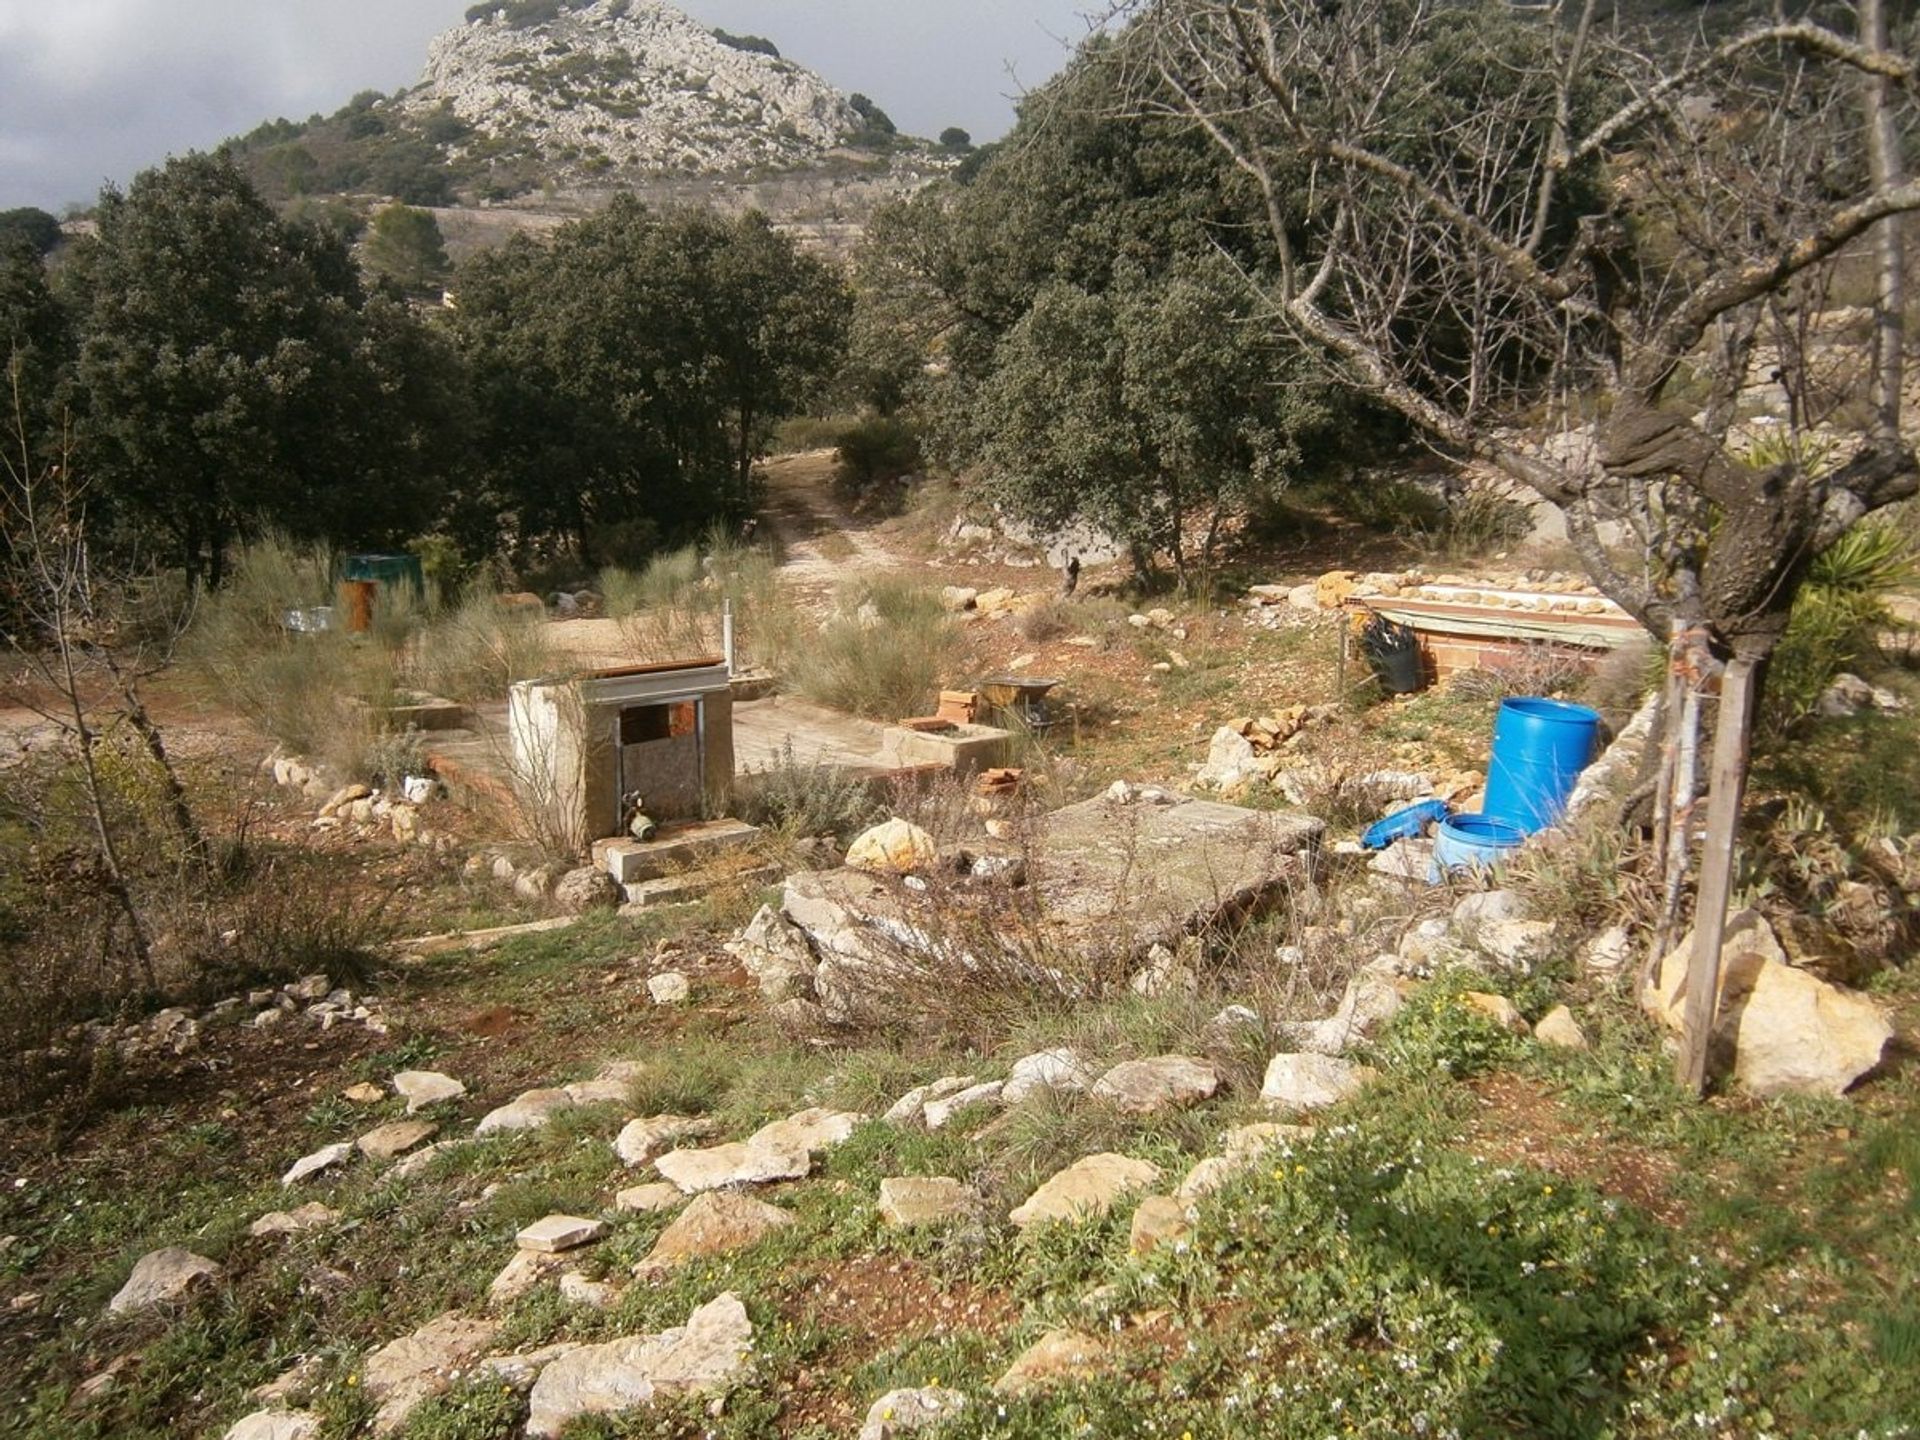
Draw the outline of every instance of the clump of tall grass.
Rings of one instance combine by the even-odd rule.
[[[786,687],[817,703],[870,718],[889,720],[930,712],[956,653],[957,633],[937,591],[899,576],[866,577],[842,588],[834,614],[804,645],[792,645]]]
[[[334,603],[332,558],[324,549],[270,536],[247,546],[236,557],[225,586],[203,598],[182,652],[191,672],[220,703],[240,711],[262,731],[295,753],[325,762],[345,776],[370,776],[382,735],[393,728],[388,717],[409,691],[469,702],[503,698],[510,683],[547,673],[553,663],[542,620],[503,611],[485,581],[477,582],[454,608],[442,610],[434,593],[416,597],[404,587],[381,587],[367,632],[350,634],[337,610],[333,628],[305,632],[287,627],[288,613]]]
[[[470,588],[455,607],[437,613],[411,637],[402,671],[409,687],[468,704],[501,698],[512,683],[543,676],[553,670],[556,658],[541,614],[502,608],[490,585],[479,583]]]
[[[736,655],[740,668],[776,663],[772,637],[780,631],[778,616],[781,606],[774,562],[766,551],[740,544],[716,531],[702,544],[656,555],[639,571],[610,567],[598,577],[608,615],[618,622],[625,646],[637,661],[665,661],[721,653],[723,609],[731,601],[735,622]]]
[[[302,546],[271,535],[247,546],[231,565],[226,585],[202,599],[182,650],[191,674],[221,703],[240,711],[257,727],[293,751],[357,769],[357,752],[371,736],[364,708],[390,695],[395,685],[387,646],[358,644],[341,629],[299,633],[286,628],[288,613],[333,604],[331,556],[320,546]]]

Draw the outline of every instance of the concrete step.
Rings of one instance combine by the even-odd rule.
[[[604,866],[615,881],[623,886],[674,875],[712,862],[716,858],[749,845],[760,835],[758,828],[737,819],[663,824],[652,841],[606,840],[595,842],[593,849],[595,863]]]
[[[779,867],[770,864],[717,873],[705,872],[655,878],[621,886],[626,901],[620,912],[625,915],[660,906],[694,902],[719,889],[729,886],[758,886],[772,884],[782,876]]]

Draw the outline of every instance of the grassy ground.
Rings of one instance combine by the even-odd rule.
[[[1053,1169],[1093,1150],[1114,1148],[1159,1164],[1169,1185],[1257,1109],[1245,1087],[1201,1110],[1137,1121],[1088,1100],[1040,1102],[934,1134],[865,1125],[808,1180],[770,1192],[799,1222],[757,1248],[628,1289],[605,1313],[568,1305],[548,1286],[505,1311],[502,1348],[661,1329],[725,1288],[741,1293],[756,1324],[756,1361],[716,1418],[695,1404],[579,1426],[579,1436],[844,1436],[884,1390],[937,1379],[974,1397],[952,1436],[1404,1436],[1897,1435],[1920,1414],[1920,1082],[1903,1066],[1850,1101],[1692,1104],[1670,1088],[1660,1047],[1618,996],[1575,995],[1596,1042],[1590,1054],[1550,1052],[1486,1027],[1436,984],[1378,1045],[1379,1083],[1200,1205],[1192,1243],[1139,1258],[1128,1249],[1127,1217],[1018,1234],[1001,1217]],[[876,1111],[911,1083],[952,1071],[992,1076],[1035,1036],[971,1056],[891,1043],[822,1052],[773,1031],[695,915],[658,926],[612,920],[382,977],[381,994],[406,1023],[385,1049],[287,1040],[265,1068],[238,1030],[219,1044],[232,1066],[180,1074],[168,1103],[104,1116],[57,1157],[19,1154],[0,1207],[10,1403],[0,1431],[33,1436],[128,1437],[213,1433],[253,1406],[246,1391],[317,1355],[313,1397],[332,1437],[360,1434],[369,1409],[356,1380],[363,1355],[450,1307],[479,1309],[519,1227],[548,1212],[607,1213],[615,1189],[635,1182],[608,1144],[629,1113],[711,1113],[731,1137],[811,1102]],[[357,1108],[339,1094],[351,1082],[427,1064],[467,1079],[473,1097],[442,1119],[444,1137],[523,1087],[581,1077],[622,1056],[649,1062],[628,1106],[579,1107],[542,1132],[462,1144],[413,1181],[391,1182],[368,1163],[289,1198],[274,1178],[295,1156],[394,1117],[399,1101]],[[108,1320],[103,1307],[138,1255],[167,1242],[186,1245],[227,1267],[218,1294],[172,1314]],[[1112,1347],[1102,1378],[1015,1401],[993,1398],[986,1386],[1037,1335],[1062,1324],[1092,1331]],[[989,1197],[985,1226],[907,1235],[880,1226],[873,1206],[880,1178],[901,1174],[957,1175]],[[416,1413],[410,1440],[511,1436],[524,1402],[496,1387],[467,1386]],[[1145,1038],[1178,1038],[1190,1007],[1134,1002],[1080,1016],[1067,1032],[1120,1058]],[[584,1257],[587,1272],[622,1281],[668,1217],[613,1215],[612,1235]],[[311,1237],[254,1239],[245,1228],[261,1212],[317,1196],[344,1218]],[[670,1013],[644,1005],[644,975],[665,962],[695,976],[695,1006]],[[1902,976],[1883,988],[1912,1033],[1920,989]],[[1515,993],[1533,1017],[1561,988],[1534,980]],[[77,1383],[112,1368],[113,1387],[76,1403]],[[242,1095],[226,1075],[259,1076]]]

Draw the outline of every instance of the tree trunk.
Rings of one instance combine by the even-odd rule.
[[[209,865],[209,847],[204,833],[193,816],[185,788],[167,750],[162,733],[152,719],[131,676],[119,675],[124,712],[161,772],[172,821],[189,866],[195,874],[204,875]]]
[[[1701,858],[1693,951],[1688,966],[1682,1040],[1675,1076],[1678,1082],[1696,1095],[1705,1093],[1711,1036],[1715,1019],[1721,952],[1735,866],[1739,821],[1744,800],[1752,724],[1762,670],[1772,639],[1761,645],[1743,645],[1725,670],[1713,755],[1707,833]]]
[[[1887,443],[1899,442],[1904,363],[1904,217],[1893,215],[1881,220],[1877,229],[1877,287],[1871,394],[1874,438]],[[1898,128],[1889,97],[1888,80],[1877,76],[1864,81],[1864,106],[1870,168],[1875,188],[1889,189],[1905,181],[1905,173]],[[1860,36],[1862,43],[1879,50],[1889,49],[1884,0],[1860,0]]]
[[[62,689],[71,711],[73,730],[78,744],[90,814],[107,880],[107,887],[129,924],[136,961],[149,991],[158,991],[157,979],[152,960],[150,939],[123,869],[106,806],[103,782],[99,772],[96,754],[97,737],[89,720],[80,680],[73,661],[70,637],[64,632],[70,616],[64,610],[58,613],[59,632],[55,637],[61,664]]]

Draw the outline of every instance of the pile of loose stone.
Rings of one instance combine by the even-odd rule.
[[[225,998],[204,1009],[171,1006],[141,1020],[115,1024],[97,1022],[81,1027],[74,1037],[90,1048],[112,1049],[127,1061],[156,1056],[187,1056],[201,1051],[209,1034],[221,1026],[250,1025],[260,1030],[303,1021],[324,1031],[350,1023],[382,1036],[389,1033],[390,1025],[374,997],[336,986],[325,974],[313,974],[277,988],[264,988]]]

